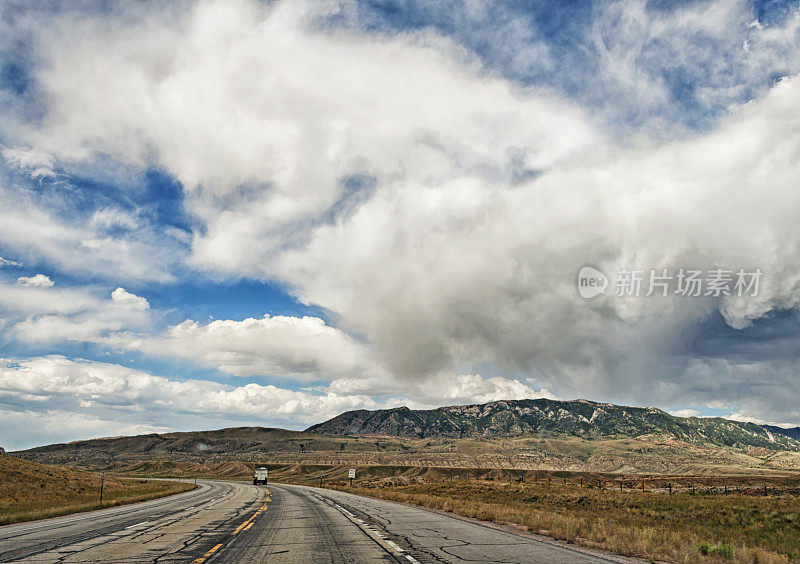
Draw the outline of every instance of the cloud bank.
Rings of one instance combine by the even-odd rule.
[[[205,1],[177,10],[123,10],[100,16],[68,10],[50,17],[46,32],[21,15],[16,27],[29,33],[39,62],[29,71],[42,109],[38,119],[17,120],[6,134],[4,193],[22,205],[0,213],[0,249],[8,256],[41,257],[76,272],[124,271],[126,281],[170,281],[192,269],[200,276],[275,281],[326,316],[257,315],[160,327],[148,300],[119,286],[109,301],[52,312],[29,313],[14,329],[27,342],[82,340],[160,357],[184,358],[237,377],[269,377],[365,398],[390,397],[402,390],[408,400],[428,404],[556,394],[636,403],[702,406],[721,401],[757,418],[778,405],[787,421],[800,415],[784,398],[798,398],[784,344],[762,337],[777,317],[796,314],[800,291],[800,242],[795,224],[800,208],[796,180],[800,175],[799,11],[763,23],[746,3],[724,1],[660,10],[642,3],[613,3],[575,23],[576,50],[566,51],[548,34],[509,24],[513,9],[435,12],[428,24],[397,29],[357,2],[331,5]],[[587,264],[609,273],[625,268],[762,269],[765,278],[757,296],[580,299],[575,286],[576,273]],[[181,208],[192,220],[185,230],[166,229],[138,210],[98,205],[79,220],[50,212],[39,188],[89,170],[134,199],[139,188],[129,171],[159,170],[181,186]],[[65,291],[32,283],[1,291]],[[24,226],[33,219],[49,230],[33,233]],[[708,342],[709,334],[725,335],[727,341]]]

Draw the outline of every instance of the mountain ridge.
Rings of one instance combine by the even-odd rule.
[[[800,451],[800,434],[796,437],[791,434],[793,430],[742,422],[721,418],[677,417],[655,407],[632,407],[584,400],[553,400],[542,398],[525,400],[505,400],[462,406],[449,406],[426,410],[413,410],[405,406],[380,410],[354,410],[343,413],[329,420],[309,427],[307,432],[337,435],[376,435],[423,438],[432,437],[456,438],[537,435],[569,435],[587,439],[614,436],[639,436],[649,434],[665,434],[691,443],[738,447],[759,447],[780,450]]]
[[[786,428],[773,425],[764,424],[760,426],[773,433],[777,433],[791,438],[800,441],[800,427],[790,427]]]
[[[304,431],[259,427],[232,427],[222,429],[101,438],[47,445],[15,452],[11,455],[40,462],[143,475],[239,475],[248,473],[249,465],[266,462],[301,465],[377,465],[383,468],[413,466],[545,469],[611,472],[682,473],[729,473],[761,471],[780,472],[800,469],[800,442],[781,433],[786,430],[715,418],[680,418],[653,407],[629,407],[583,400],[509,400],[482,404],[443,407],[432,410],[415,410],[405,407],[374,411],[362,410],[348,411]]]

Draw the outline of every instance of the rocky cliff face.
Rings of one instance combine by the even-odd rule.
[[[800,443],[790,436],[772,431],[752,423],[744,423],[718,418],[686,418],[676,417],[658,409],[630,407],[592,402],[586,400],[564,401],[537,399],[528,400],[500,401],[477,405],[443,407],[431,410],[414,410],[404,407],[377,411],[359,410],[344,413],[330,420],[308,428],[310,432],[341,435],[379,435],[413,437],[481,437],[535,435],[569,435],[584,438],[595,438],[607,436],[639,436],[647,434],[662,434],[695,443],[742,447],[750,446],[784,450],[800,450]]]

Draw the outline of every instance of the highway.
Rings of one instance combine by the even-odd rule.
[[[233,482],[199,481],[199,489],[159,500],[39,521],[0,527],[0,562],[76,563],[224,563],[281,563],[442,562],[577,563],[628,562],[633,560],[579,551],[528,535],[411,506],[324,489],[278,484],[259,486]]]

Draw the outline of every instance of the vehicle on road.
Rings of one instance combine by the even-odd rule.
[[[259,467],[254,469],[253,482],[254,485],[263,484],[268,484],[268,469],[265,467]]]

